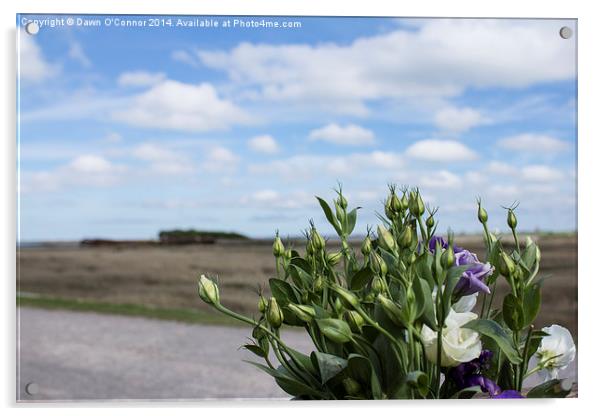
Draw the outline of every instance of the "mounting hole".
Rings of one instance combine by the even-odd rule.
[[[559,32],[561,38],[566,39],[568,39],[572,37],[573,32],[571,28],[566,26],[565,26],[561,28]]]
[[[26,32],[31,35],[36,35],[39,31],[40,27],[39,26],[36,22],[30,22],[26,24],[25,29]]]
[[[39,386],[35,383],[31,382],[33,383],[29,383],[25,386],[25,390],[27,394],[31,395],[35,395],[39,393]]]

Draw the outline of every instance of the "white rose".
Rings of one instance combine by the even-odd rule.
[[[458,366],[461,363],[467,362],[479,357],[482,349],[480,338],[478,332],[465,328],[460,328],[468,322],[478,318],[477,314],[470,312],[465,312],[459,313],[451,309],[445,321],[445,325],[442,332],[442,343],[441,366],[446,367]],[[422,341],[424,346],[427,357],[433,363],[437,363],[437,332],[431,330],[428,326],[424,325],[421,332]]]
[[[540,375],[544,377],[544,381],[558,378],[559,370],[564,370],[574,359],[576,354],[576,350],[574,342],[570,333],[566,328],[558,325],[553,325],[541,329],[550,335],[543,337],[534,357],[536,361],[531,365],[538,367]]]

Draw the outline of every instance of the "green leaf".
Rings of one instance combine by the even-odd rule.
[[[348,358],[348,369],[351,377],[365,385],[369,385],[371,387],[372,399],[378,399],[382,398],[382,389],[379,380],[369,359],[363,356],[356,354],[350,354]]]
[[[338,356],[317,351],[313,351],[311,354],[311,360],[314,366],[319,372],[322,384],[324,384],[337,375],[347,367],[347,360]]]
[[[414,371],[406,374],[406,381],[409,386],[417,390],[422,397],[425,397],[429,390],[429,381],[428,377],[424,372],[420,371]]]
[[[328,318],[324,319],[317,319],[316,322],[322,334],[332,341],[338,344],[345,343],[351,341],[352,337],[352,332],[348,324],[344,321],[339,319],[332,318]]]
[[[300,257],[293,257],[290,262],[292,266],[293,265],[304,270],[307,274],[311,275],[311,267],[309,263],[304,259]]]
[[[523,313],[524,311],[524,325],[530,325],[534,321],[538,314],[540,308],[541,302],[541,286],[538,282],[537,284],[530,285],[526,287],[524,294]]]
[[[305,395],[323,399],[328,397],[326,394],[313,388],[305,383],[299,380],[285,369],[282,366],[275,370],[261,364],[246,360],[244,361],[260,369],[273,377],[278,385],[287,393],[296,397]]]
[[[554,379],[541,384],[531,389],[527,394],[527,398],[563,398],[567,396],[570,392],[572,388],[565,389],[563,386],[563,382],[567,380],[562,380]]]
[[[329,222],[334,228],[336,232],[340,235],[342,230],[330,207],[326,201],[321,198],[317,196],[316,197],[323,210],[326,217]]]
[[[513,344],[513,343],[508,333],[495,321],[486,319],[476,319],[467,323],[462,327],[471,329],[480,333],[485,336],[492,338],[497,344],[506,357],[514,364],[519,364],[521,360],[520,356]]]
[[[357,207],[351,211],[347,214],[347,220],[345,232],[345,235],[350,236],[353,231],[355,227],[357,218],[357,210],[361,207]]]
[[[260,347],[258,345],[252,344],[246,344],[242,347],[250,351],[258,356],[264,359],[267,355],[265,351]]]
[[[311,287],[313,280],[312,276],[309,274],[302,268],[296,265],[292,264],[289,269],[291,272],[291,276],[293,280],[298,287],[303,287],[307,288]]]
[[[355,291],[363,289],[372,279],[374,275],[369,266],[361,269],[357,272],[351,277],[350,285],[350,289]]]
[[[527,269],[530,272],[534,266],[536,261],[537,246],[534,243],[526,247],[522,253],[521,259],[524,265]]]
[[[417,282],[418,280],[421,288],[420,291],[422,295],[424,306],[423,313],[421,318],[423,322],[433,330],[436,331],[437,324],[436,326],[435,308],[432,297],[432,290],[426,280],[420,278],[416,278]],[[416,290],[417,299],[420,296]]]
[[[456,286],[462,275],[471,265],[464,265],[462,266],[456,266],[449,269],[446,276],[445,281],[445,286],[443,294],[444,316],[447,316],[447,312],[449,311],[451,306],[452,296]]]
[[[272,295],[277,301],[280,306],[283,307],[287,306],[290,303],[299,303],[299,300],[290,284],[283,280],[275,278],[269,279],[269,284],[271,291]]]
[[[520,331],[524,326],[525,321],[522,306],[518,298],[511,293],[508,293],[504,298],[503,303],[503,307],[502,311],[503,313],[504,321],[509,328],[514,331]]]

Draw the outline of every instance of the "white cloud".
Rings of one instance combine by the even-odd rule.
[[[205,160],[203,164],[204,169],[211,172],[223,172],[232,171],[236,169],[241,158],[227,148],[220,146],[215,146],[208,151],[205,157]]]
[[[72,42],[70,46],[68,54],[70,58],[78,62],[82,67],[87,68],[91,68],[92,64],[90,60],[85,53],[80,43],[76,42]]]
[[[249,123],[250,119],[243,110],[232,103],[219,97],[215,89],[211,84],[205,83],[194,85],[171,80],[165,80],[133,98],[129,104],[129,107],[113,112],[114,119],[139,127],[168,129],[194,132],[226,129],[233,124]]]
[[[150,162],[150,169],[157,174],[168,175],[175,175],[192,173],[194,170],[194,166],[190,160],[184,155],[162,146],[151,143],[143,143],[132,150],[132,155],[136,158]]]
[[[278,153],[280,149],[278,144],[276,140],[272,136],[268,135],[261,135],[251,138],[248,142],[248,146],[253,150],[259,153],[270,154],[274,154]]]
[[[255,206],[266,209],[292,209],[315,206],[316,201],[314,196],[304,191],[294,191],[286,193],[282,193],[272,189],[264,189],[242,197],[241,199],[241,203]]]
[[[45,58],[40,48],[32,36],[28,34],[24,31],[20,29],[19,34],[19,75],[20,79],[24,81],[39,82],[55,76],[60,72],[60,67],[56,64],[49,63]]]
[[[301,44],[268,45],[245,42],[228,51],[197,50],[197,57],[205,66],[227,72],[231,81],[249,96],[272,101],[303,102],[323,110],[360,115],[368,114],[367,101],[389,98],[444,97],[458,96],[468,87],[524,87],[537,83],[570,79],[575,77],[574,42],[567,42],[557,37],[558,21],[550,20],[531,21],[492,19],[434,19],[425,21],[412,30],[400,29],[384,34],[359,38],[349,44],[322,43],[317,45]]]
[[[412,158],[417,159],[436,162],[454,162],[469,161],[477,159],[478,155],[473,151],[463,144],[459,142],[450,140],[440,140],[430,139],[416,142],[407,148],[406,155]]]
[[[106,173],[111,171],[113,167],[111,163],[107,160],[102,157],[94,155],[83,155],[79,156],[72,160],[68,166],[69,169],[76,173],[87,174],[101,174]]]
[[[315,141],[323,141],[341,145],[359,146],[370,145],[374,144],[374,133],[367,129],[354,124],[350,124],[345,126],[341,126],[335,123],[331,123],[323,127],[311,131],[309,135],[310,140]]]
[[[166,75],[163,73],[154,73],[143,71],[133,71],[129,72],[124,72],[118,77],[117,82],[120,86],[130,86],[137,87],[152,86],[160,83],[166,79]]]
[[[172,51],[171,57],[173,60],[188,64],[194,67],[198,67],[198,62],[193,55],[192,56],[189,52],[182,50],[177,50],[173,52]]]
[[[511,165],[504,162],[496,161],[491,161],[487,167],[487,171],[494,174],[501,175],[513,175],[517,174],[518,170]]]
[[[464,132],[476,126],[484,123],[487,121],[477,110],[470,108],[464,108],[446,107],[437,112],[435,116],[435,124],[442,130],[454,133],[459,133]]]
[[[524,179],[530,181],[543,182],[556,181],[565,178],[563,174],[560,170],[544,165],[530,165],[522,168],[521,172]]]
[[[446,170],[441,170],[439,171],[430,173],[422,175],[420,179],[420,185],[427,188],[438,188],[447,189],[458,188],[462,183],[461,178],[457,175]]]
[[[104,141],[111,143],[117,143],[121,142],[123,138],[120,134],[115,132],[110,132],[112,133],[108,133],[104,138]]]
[[[570,144],[567,142],[551,136],[527,133],[501,139],[497,142],[499,146],[509,150],[542,153],[556,153],[561,152],[570,148]]]

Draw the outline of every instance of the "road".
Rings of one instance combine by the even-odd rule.
[[[64,311],[51,311],[24,307],[18,309],[19,325],[17,376],[17,396],[18,401],[109,400],[172,400],[289,398],[270,377],[242,360],[261,360],[244,349],[238,349],[249,336],[249,328],[195,325],[133,317]],[[313,347],[302,331],[290,331],[283,336],[287,343],[300,351],[308,353]],[[573,365],[563,373],[574,377],[577,368]],[[34,383],[33,388],[25,389],[29,383]]]

